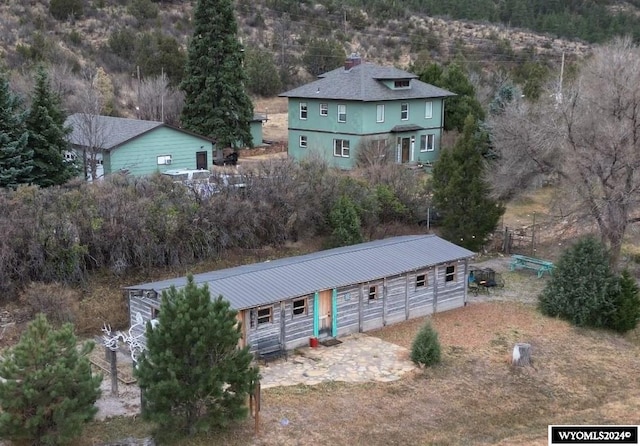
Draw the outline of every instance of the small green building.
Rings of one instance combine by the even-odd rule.
[[[453,93],[418,80],[416,75],[393,67],[385,67],[363,62],[359,55],[353,54],[345,61],[345,66],[320,75],[318,80],[283,93],[279,96],[288,98],[288,154],[298,160],[311,156],[319,156],[338,168],[350,169],[355,166],[359,151],[367,151],[371,155],[390,157],[397,163],[429,164],[438,158],[444,118],[444,100]]]
[[[208,169],[213,165],[215,141],[211,139],[161,122],[76,113],[67,118],[66,125],[72,128],[69,139],[75,158],[81,160],[85,157],[87,163],[95,162],[97,166],[97,178],[114,173],[123,172],[136,176],[140,176],[177,169]],[[254,145],[262,144],[262,126],[267,117],[255,115],[250,124]]]

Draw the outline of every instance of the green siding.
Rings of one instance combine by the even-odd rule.
[[[207,151],[207,164],[212,166],[212,145],[210,141],[190,134],[181,132],[168,127],[159,127],[112,150],[104,163],[105,173],[113,173],[125,169],[131,174],[136,176],[147,175],[171,169],[196,169],[196,152]],[[172,160],[170,165],[157,165],[157,157],[170,155]]]
[[[288,153],[295,159],[301,160],[311,155],[325,159],[331,165],[344,169],[354,168],[359,143],[365,135],[373,139],[391,139],[396,161],[400,162],[400,154],[396,146],[397,138],[414,138],[410,162],[434,162],[439,155],[444,101],[440,98],[385,101],[381,102],[362,102],[289,98],[289,138]],[[334,157],[333,143],[334,139],[345,139],[350,141],[350,157]],[[420,151],[420,136],[431,134],[434,139],[434,151]],[[395,127],[406,125],[418,126],[426,130],[415,130],[399,133],[390,131]],[[338,108],[341,104],[346,106],[346,123],[338,123]],[[401,103],[408,103],[409,116],[407,120],[401,120]],[[377,122],[377,105],[384,105],[384,122]],[[307,103],[307,119],[300,119],[300,103]],[[431,118],[426,118],[426,102],[431,102],[432,108]],[[327,117],[320,114],[320,104],[327,104]],[[300,136],[307,136],[307,148],[300,147]]]
[[[250,130],[252,137],[254,147],[255,146],[259,146],[263,144],[263,125],[262,121],[252,121],[250,124]]]

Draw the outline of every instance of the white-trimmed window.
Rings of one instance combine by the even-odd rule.
[[[430,134],[426,135],[421,135],[420,138],[420,151],[424,152],[427,151],[434,151],[434,140],[435,138],[433,134]]]
[[[378,286],[374,286],[369,286],[368,289],[368,300],[374,300],[378,298]]]
[[[305,135],[300,135],[299,138],[299,147],[303,148],[307,148],[307,136]]]
[[[427,286],[427,275],[425,274],[420,274],[416,276],[416,288],[422,288]]]
[[[320,109],[320,116],[324,116],[324,117],[328,116],[328,104],[326,103],[322,103],[319,105]]]
[[[303,102],[302,101],[299,105],[299,116],[301,120],[306,120],[308,115],[308,108],[307,103]]]
[[[160,165],[170,165],[172,161],[172,156],[170,155],[162,155],[157,157],[157,164]]]
[[[307,299],[306,297],[304,298],[294,299],[292,302],[292,314],[295,318],[295,316],[299,316],[306,315],[308,311]]]
[[[347,114],[346,105],[342,104],[337,105],[338,115],[338,122],[343,123],[347,122]]]
[[[273,307],[269,307],[259,308],[257,311],[257,325],[259,326],[265,324],[269,324],[273,322]]]
[[[428,119],[432,118],[433,114],[433,102],[431,101],[426,101],[425,106],[425,118]]]
[[[380,123],[383,122],[384,122],[384,104],[378,104],[376,108],[376,122]]]
[[[339,157],[349,157],[350,153],[349,140],[339,139],[334,139],[334,156]]]
[[[409,104],[407,103],[402,103],[401,106],[401,120],[408,120],[409,118]]]
[[[447,265],[445,271],[445,282],[449,282],[456,281],[456,266],[454,265]]]

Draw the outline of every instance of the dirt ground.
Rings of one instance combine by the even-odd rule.
[[[255,112],[267,115],[267,121],[263,126],[263,139],[267,141],[287,141],[288,137],[288,123],[287,98],[275,97],[277,98],[254,99],[254,108]]]

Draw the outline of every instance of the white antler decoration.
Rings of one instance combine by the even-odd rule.
[[[119,339],[127,345],[131,355],[132,360],[136,363],[141,352],[145,350],[145,347],[141,340],[144,335],[144,321],[142,316],[138,311],[135,316],[136,323],[132,325],[126,333],[121,331],[113,333],[110,325],[103,324],[102,332],[104,333],[103,338],[103,345],[113,351],[117,350],[119,346]],[[157,324],[157,320],[153,319],[151,322],[154,328]]]

